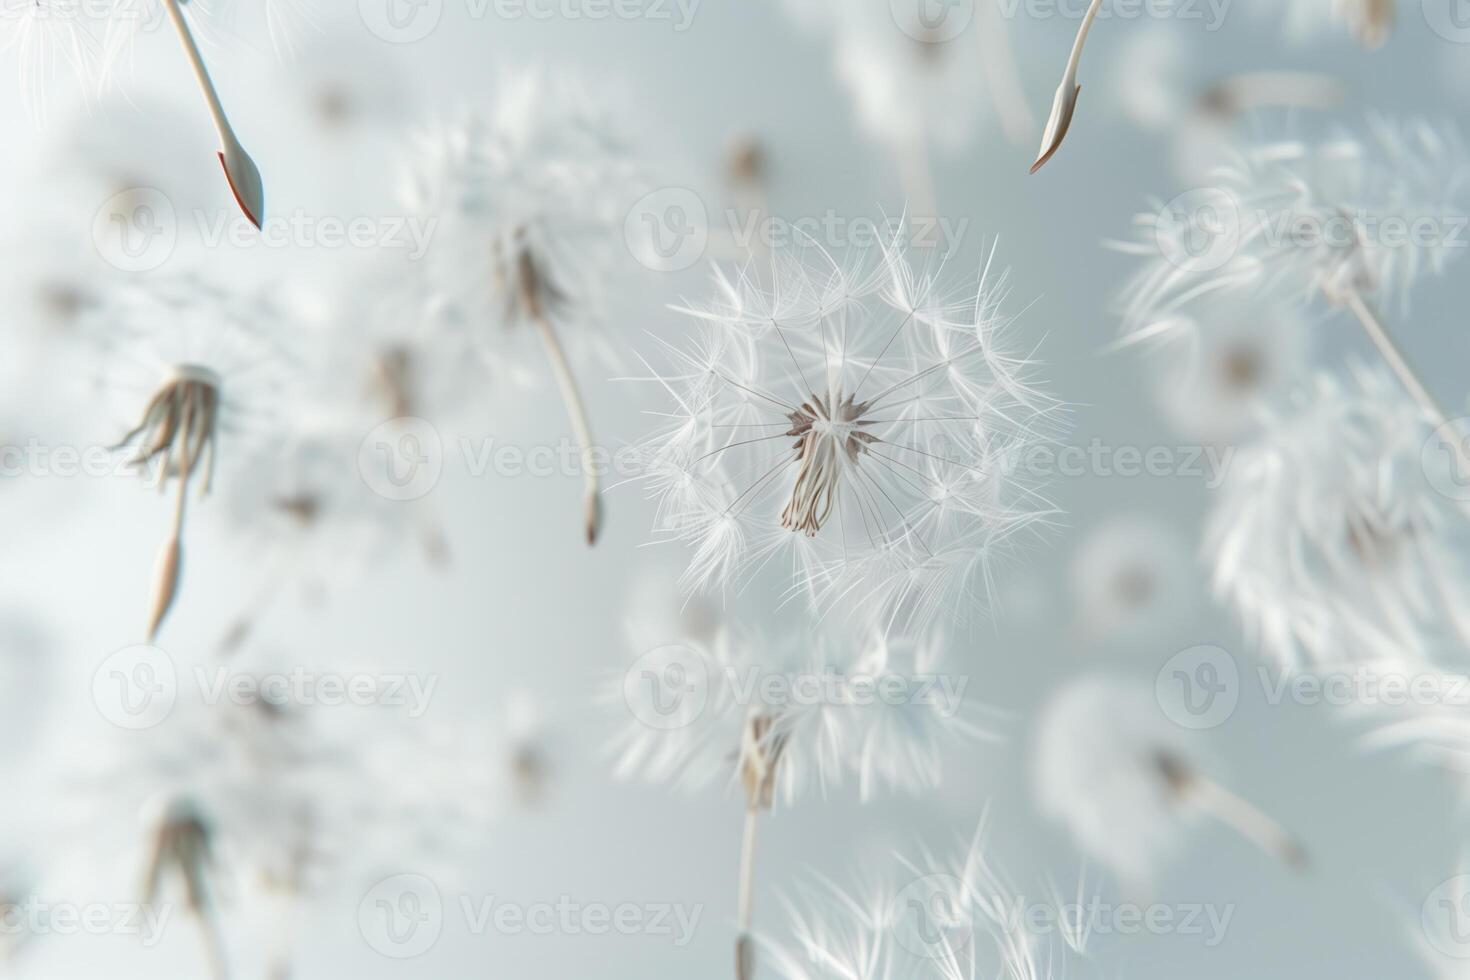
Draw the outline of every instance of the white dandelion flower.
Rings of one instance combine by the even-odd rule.
[[[894,247],[842,267],[824,253],[813,263],[791,253],[778,256],[769,292],[745,274],[735,281],[718,276],[719,298],[687,311],[702,327],[692,345],[665,349],[674,366],[656,379],[673,398],[669,424],[642,446],[647,485],[658,503],[657,528],[692,551],[684,585],[694,592],[742,585],[758,571],[790,569],[788,595],[806,594],[826,614],[864,617],[882,627],[911,633],[942,614],[963,620],[989,590],[992,564],[1054,513],[1017,472],[1018,464],[1055,418],[1056,405],[1036,389],[1032,361],[1006,351],[1011,319],[1002,312],[1008,281],[986,262],[977,288],[958,297],[941,284],[942,267],[918,270]]]
[[[1384,657],[1429,658],[1439,639],[1461,631],[1470,587],[1456,532],[1466,514],[1434,487],[1421,461],[1433,431],[1423,412],[1383,371],[1358,369],[1345,379],[1320,373],[1288,409],[1273,415],[1256,442],[1239,449],[1219,490],[1206,530],[1205,547],[1216,592],[1231,604],[1268,654],[1292,668],[1337,661],[1373,661]]]
[[[84,330],[100,349],[98,385],[119,417],[132,416],[132,425],[121,432],[117,447],[130,453],[130,463],[145,474],[147,483],[162,493],[173,482],[174,499],[171,529],[159,554],[147,632],[153,636],[177,596],[187,502],[191,490],[208,495],[220,463],[227,469],[244,462],[244,448],[272,435],[272,425],[278,420],[289,361],[273,337],[281,328],[279,314],[262,301],[227,294],[195,278],[153,279],[145,285],[119,290],[91,312]]]
[[[1195,603],[1197,573],[1193,554],[1176,529],[1153,516],[1141,513],[1114,516],[1091,528],[1074,553],[1071,564],[1071,577],[1082,639],[1092,642],[1150,637],[1170,624],[1186,621]]]
[[[821,30],[833,38],[835,74],[852,99],[857,122],[868,137],[893,152],[911,214],[930,216],[938,213],[929,160],[932,150],[948,155],[964,150],[988,123],[993,110],[1012,143],[1032,140],[1036,124],[1026,103],[1005,17],[993,5],[979,4],[971,11],[959,8],[934,16],[917,0],[860,0],[852,3],[787,4],[788,11],[802,28]]]
[[[740,880],[738,962],[754,955],[750,934],[755,835],[759,814],[814,790],[823,793],[855,778],[862,800],[882,790],[917,792],[939,786],[944,748],[957,742],[988,736],[976,708],[963,700],[968,680],[939,671],[941,643],[896,642],[875,637],[864,644],[820,636],[773,646],[718,632],[710,642],[666,646],[644,653],[604,698],[628,711],[628,721],[611,743],[620,778],[638,777],[696,788],[715,782],[739,781],[745,794],[746,816]],[[919,691],[936,686],[942,697],[917,697]]]
[[[1203,815],[1220,821],[1277,859],[1296,867],[1305,863],[1301,848],[1274,820],[1212,779],[1203,767],[1187,732],[1166,719],[1146,684],[1124,677],[1098,674],[1071,682],[1053,697],[1039,720],[1032,768],[1037,802],[1045,816],[1066,828],[1082,851],[1117,874],[1127,887],[1146,887],[1184,846],[1190,824]]]
[[[593,542],[600,526],[600,504],[589,417],[560,334],[567,332],[582,345],[608,350],[589,326],[602,309],[613,272],[624,259],[622,225],[643,184],[642,173],[611,113],[576,84],[537,70],[504,77],[495,105],[488,114],[470,114],[417,139],[414,165],[405,186],[405,202],[415,213],[436,220],[432,244],[422,263],[427,306],[451,332],[482,352],[490,365],[519,360],[513,347],[532,327],[545,347],[584,456],[586,536]]]

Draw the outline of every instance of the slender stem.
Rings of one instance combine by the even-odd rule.
[[[759,809],[756,805],[749,805],[746,811],[741,857],[738,906],[738,931],[736,943],[736,980],[751,980],[754,973],[754,948],[751,937],[755,848]]]
[[[1293,837],[1275,820],[1257,807],[1215,782],[1195,772],[1189,785],[1188,798],[1203,809],[1272,856],[1293,867],[1303,867],[1306,862],[1305,853]]]
[[[213,980],[228,980],[227,958],[222,937],[216,917],[210,910],[201,908],[195,910],[205,945],[210,974]]]
[[[591,430],[585,406],[565,352],[557,334],[544,311],[532,306],[531,316],[542,338],[559,385],[567,411],[582,449],[585,487],[586,529],[589,544],[595,543],[601,523],[599,496],[599,479],[596,471]]]
[[[1344,297],[1347,304],[1380,354],[1411,396],[1426,414],[1443,441],[1455,456],[1461,473],[1470,474],[1470,452],[1459,438],[1448,438],[1444,428],[1450,423],[1449,416],[1422,383],[1413,369],[1395,343],[1378,316],[1356,289],[1348,289]]]
[[[227,144],[237,142],[205,62],[181,8],[178,0],[164,0],[165,8],[184,48],[221,140]]]
[[[753,885],[756,834],[758,821],[758,808],[748,807],[746,813],[742,849],[739,891],[738,922],[741,934],[748,934],[752,920]]]
[[[1102,0],[1093,0],[1082,21],[1066,66],[1064,76],[1075,79],[1086,39],[1101,7]]]

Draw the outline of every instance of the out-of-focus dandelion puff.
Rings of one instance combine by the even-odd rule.
[[[503,734],[511,794],[522,807],[534,807],[544,802],[555,774],[551,740],[539,702],[528,692],[516,691],[505,700]]]
[[[26,107],[34,119],[45,122],[48,110],[47,99],[54,90],[61,74],[69,74],[84,94],[90,95],[101,76],[104,59],[104,39],[108,26],[105,12],[98,4],[79,0],[0,0],[0,49],[15,57],[19,75],[19,90]]]
[[[1189,825],[1202,816],[1222,822],[1273,857],[1295,868],[1306,862],[1300,846],[1269,816],[1216,782],[1206,772],[1186,731],[1166,719],[1146,684],[1124,677],[1098,674],[1072,681],[1052,698],[1038,722],[1033,774],[1038,804],[1045,815],[1066,829],[1082,851],[1113,871],[1128,888],[1146,888],[1185,845]]]
[[[1233,442],[1258,428],[1267,410],[1280,404],[1309,373],[1310,355],[1317,330],[1314,316],[1280,289],[1265,292],[1239,287],[1199,297],[1187,309],[1163,318],[1134,336],[1156,336],[1159,342],[1150,346],[1148,364],[1159,405],[1170,424],[1181,434],[1214,445]]]
[[[685,596],[679,586],[679,569],[668,563],[650,564],[637,569],[624,608],[624,637],[628,650],[645,651],[667,644],[690,642],[701,644],[713,642],[723,628],[726,617],[714,602],[703,596]]]
[[[953,153],[963,149],[972,141],[986,113],[986,96],[977,50],[968,35],[954,39],[936,29],[932,36],[915,36],[900,28],[887,4],[859,3],[844,6],[836,39],[836,74],[850,93],[860,125],[874,141],[891,147],[932,146]]]
[[[672,398],[668,425],[642,445],[646,482],[658,504],[657,531],[687,545],[692,555],[683,583],[689,590],[704,591],[743,584],[759,571],[789,569],[788,596],[806,595],[823,612],[913,633],[942,614],[963,620],[990,594],[993,564],[1055,513],[1028,483],[1021,462],[1052,426],[1058,407],[1035,386],[1033,361],[1008,352],[1007,277],[986,262],[977,288],[958,295],[940,283],[944,267],[918,269],[894,246],[842,266],[825,253],[808,263],[800,253],[782,253],[774,263],[775,285],[768,291],[746,273],[733,280],[719,273],[715,301],[686,310],[702,327],[693,344],[664,349],[672,366],[654,377]]]
[[[1211,187],[1156,206],[1134,219],[1135,240],[1119,247],[1145,260],[1123,293],[1125,328],[1132,335],[1153,333],[1172,320],[1184,320],[1193,304],[1221,290],[1280,288],[1307,301],[1320,293],[1335,304],[1346,304],[1355,295],[1406,308],[1412,287],[1424,273],[1441,273],[1455,256],[1456,220],[1470,208],[1470,158],[1456,129],[1419,120],[1400,122],[1371,117],[1365,137],[1346,132],[1316,143],[1294,140],[1270,142],[1241,149],[1211,173]]]
[[[1383,371],[1357,368],[1346,378],[1320,373],[1286,409],[1271,416],[1255,443],[1239,449],[1227,472],[1206,528],[1205,547],[1216,592],[1231,604],[1267,653],[1288,666],[1299,667],[1330,661],[1372,661],[1387,657],[1430,658],[1439,638],[1464,636],[1469,581],[1459,548],[1464,512],[1431,485],[1421,460],[1432,431],[1422,412]]]
[[[1082,637],[1090,641],[1147,638],[1188,617],[1195,604],[1197,575],[1193,554],[1176,530],[1155,517],[1138,514],[1113,517],[1092,528],[1078,546],[1071,563],[1071,576]]]
[[[468,114],[417,139],[412,171],[405,183],[405,203],[414,213],[436,221],[433,242],[422,262],[426,305],[452,334],[480,350],[491,367],[522,359],[516,347],[533,327],[549,358],[583,452],[586,485],[585,528],[590,543],[600,528],[600,508],[589,418],[560,335],[565,332],[583,346],[610,350],[590,327],[603,311],[615,268],[630,269],[632,256],[625,250],[621,225],[647,181],[612,115],[576,83],[537,70],[504,77],[490,114]]]
[[[766,809],[778,800],[791,803],[811,790],[823,794],[855,778],[860,796],[866,801],[885,789],[916,793],[939,785],[944,747],[977,738],[992,738],[996,714],[965,698],[969,678],[943,673],[942,640],[923,642],[875,637],[860,641],[825,636],[768,644],[719,632],[712,641],[671,647],[670,662],[681,666],[680,678],[695,686],[688,713],[667,725],[649,724],[672,693],[673,675],[656,671],[663,664],[645,654],[635,664],[644,671],[619,677],[604,695],[606,703],[622,706],[628,717],[610,747],[618,759],[616,774],[694,788],[749,777],[752,759],[764,759],[767,776],[756,794]],[[879,683],[908,692],[912,697],[869,697],[862,692]],[[773,700],[763,699],[762,690],[783,692]]]
[[[305,598],[322,598],[349,586],[375,563],[390,558],[403,543],[412,539],[413,515],[405,506],[374,493],[360,477],[357,456],[363,431],[299,418],[288,432],[253,449],[224,489],[229,521],[252,556],[250,567],[260,569],[256,591],[247,599],[221,641],[225,651],[236,649],[254,633],[283,590],[295,587]]]
[[[373,750],[364,760],[363,777],[373,792],[363,802],[361,835],[367,846],[363,871],[375,874],[392,873],[404,866],[420,867],[437,880],[462,880],[464,858],[481,846],[491,822],[505,809],[507,782],[502,739],[486,724],[416,719],[410,724],[374,725]]]
[[[324,35],[310,38],[292,64],[288,78],[312,134],[318,137],[341,139],[386,132],[404,122],[411,113],[413,82],[387,61],[375,59],[375,68],[370,73],[362,70],[363,59],[373,57],[371,49],[343,40],[354,35]]]
[[[281,418],[284,378],[289,361],[273,337],[284,326],[269,305],[226,293],[194,278],[151,279],[146,286],[118,290],[92,312],[84,329],[99,348],[98,384],[121,417],[127,412],[134,420],[117,441],[149,485],[163,491],[172,480],[175,494],[172,527],[159,557],[147,632],[154,634],[177,596],[186,505],[191,486],[204,496],[211,488],[217,464],[223,459],[228,467],[243,462],[242,447],[272,434],[271,427]]]
[[[1162,22],[1138,26],[1120,40],[1109,67],[1107,85],[1111,99],[1127,120],[1140,128],[1152,131],[1162,130],[1175,124],[1188,109],[1194,63],[1189,36],[1175,22]]]
[[[1287,37],[1297,41],[1302,41],[1330,32],[1345,30],[1363,47],[1370,50],[1380,48],[1392,34],[1395,27],[1397,0],[1268,0],[1254,0],[1252,5],[1261,18],[1279,19]]]

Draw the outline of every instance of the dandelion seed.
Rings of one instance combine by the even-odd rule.
[[[1083,851],[1121,876],[1129,888],[1147,884],[1161,865],[1182,848],[1188,822],[1199,814],[1220,821],[1276,859],[1296,868],[1305,864],[1302,848],[1276,821],[1211,778],[1195,758],[1183,730],[1166,721],[1146,687],[1118,677],[1097,674],[1070,683],[1048,704],[1038,725],[1034,775],[1039,806],[1048,817],[1067,828]]]
[[[278,408],[274,386],[285,361],[261,330],[277,316],[268,308],[252,308],[193,279],[159,280],[144,288],[121,290],[92,312],[84,328],[104,350],[102,383],[124,404],[133,399],[134,420],[117,446],[129,452],[128,462],[161,491],[173,483],[174,501],[170,529],[157,558],[148,622],[148,636],[153,637],[174,604],[181,582],[187,503],[192,488],[204,497],[212,488],[221,439],[227,427],[249,424],[251,412],[267,413]]]
[[[1449,230],[1456,215],[1465,213],[1470,189],[1470,161],[1458,132],[1417,120],[1402,123],[1373,119],[1368,140],[1347,134],[1314,145],[1298,141],[1276,142],[1249,149],[1217,170],[1211,198],[1195,202],[1197,212],[1180,219],[1165,209],[1135,219],[1140,240],[1120,246],[1125,251],[1150,256],[1125,291],[1125,330],[1134,338],[1160,336],[1191,324],[1191,309],[1229,291],[1254,290],[1304,301],[1320,296],[1333,308],[1349,311],[1409,393],[1438,427],[1450,418],[1419,379],[1382,321],[1376,304],[1397,301],[1404,312],[1412,285],[1426,272],[1442,272],[1455,252]],[[1399,241],[1382,231],[1397,222],[1430,231]],[[1209,234],[1211,253],[1202,262],[1189,250],[1202,231]],[[1460,439],[1450,438],[1444,444],[1470,472],[1470,457]],[[1200,218],[1211,216],[1210,223],[1217,227],[1201,228]]]
[[[629,710],[628,722],[612,743],[618,774],[698,788],[723,779],[736,781],[743,790],[745,818],[740,868],[738,933],[735,954],[738,977],[752,976],[757,948],[751,931],[756,833],[759,816],[815,787],[822,792],[855,776],[864,801],[883,787],[915,792],[938,785],[942,747],[952,741],[990,737],[973,708],[914,697],[902,702],[861,697],[859,691],[881,679],[917,687],[922,678],[938,677],[943,641],[891,643],[875,637],[860,643],[823,636],[772,646],[740,639],[721,629],[708,642],[682,642],[676,661],[653,665],[656,677],[669,677],[669,668],[699,689],[695,699],[676,702],[676,723],[650,726],[648,719],[658,717],[665,693],[640,677],[624,678],[604,698]],[[749,692],[766,691],[768,684],[793,695],[751,702]],[[802,694],[815,683],[823,685],[820,695]]]
[[[1465,623],[1467,580],[1455,531],[1464,514],[1427,481],[1423,468],[1423,448],[1433,433],[1423,411],[1382,372],[1356,368],[1346,380],[1320,373],[1288,406],[1269,414],[1256,442],[1240,448],[1222,483],[1204,535],[1215,591],[1232,605],[1267,653],[1291,667],[1329,662],[1372,662],[1392,653],[1413,659],[1429,657],[1442,637],[1470,636]]]
[[[619,247],[622,224],[644,180],[608,114],[575,85],[531,72],[506,78],[498,102],[489,116],[470,115],[419,140],[406,200],[417,213],[438,219],[434,243],[426,258],[426,302],[450,329],[464,333],[494,357],[506,353],[493,332],[498,326],[531,326],[542,343],[582,450],[585,485],[583,527],[590,545],[601,528],[601,508],[590,420],[560,330],[583,325],[601,309],[601,295]]]
[[[1079,609],[1080,639],[1091,642],[1148,637],[1170,623],[1184,619],[1191,610],[1192,587],[1196,576],[1192,554],[1174,528],[1150,516],[1139,514],[1111,518],[1094,527],[1080,544],[1072,560],[1071,575]]]
[[[1081,58],[1088,35],[1101,7],[1102,0],[1092,0],[1082,19],[1047,121],[1045,125],[1038,155],[1030,170],[1033,175],[1058,151],[1071,126],[1081,89],[1077,76]]]
[[[657,529],[692,549],[684,585],[693,592],[742,584],[759,569],[791,568],[787,595],[807,594],[818,609],[911,633],[941,614],[961,617],[988,587],[991,564],[1030,531],[1043,528],[1052,512],[1016,465],[1056,419],[1057,406],[1034,386],[1032,361],[1005,351],[1007,278],[985,266],[978,289],[958,301],[941,292],[938,270],[916,270],[895,245],[843,267],[824,254],[808,264],[800,254],[781,254],[773,264],[774,284],[768,291],[744,273],[734,282],[720,274],[716,302],[687,310],[702,326],[695,346],[664,349],[674,367],[654,378],[675,399],[669,425],[641,446],[645,480],[658,504]]]

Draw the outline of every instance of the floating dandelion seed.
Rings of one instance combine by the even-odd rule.
[[[1274,820],[1209,777],[1196,760],[1184,730],[1167,721],[1145,687],[1123,678],[1096,674],[1072,682],[1052,699],[1038,724],[1034,774],[1038,802],[1044,813],[1068,829],[1082,850],[1117,873],[1128,887],[1147,885],[1161,865],[1181,848],[1189,820],[1200,814],[1220,821],[1276,859],[1296,868],[1305,865],[1303,849]]]
[[[1421,409],[1382,372],[1357,368],[1345,379],[1321,373],[1286,407],[1270,415],[1257,441],[1240,449],[1222,482],[1206,529],[1205,546],[1216,591],[1232,605],[1268,653],[1286,665],[1374,661],[1390,654],[1425,659],[1445,635],[1470,639],[1464,611],[1470,603],[1470,580],[1460,555],[1462,511],[1429,484],[1421,459],[1432,428]]]
[[[1165,626],[1184,619],[1191,610],[1197,575],[1192,553],[1174,527],[1144,513],[1109,518],[1090,530],[1078,547],[1071,564],[1071,577],[1078,608],[1080,640],[1092,642],[1150,637]]]
[[[683,582],[691,591],[741,583],[760,568],[791,568],[788,595],[808,594],[818,608],[912,632],[941,614],[962,618],[988,584],[992,563],[1028,531],[1041,529],[1054,512],[1027,483],[1017,464],[1054,421],[1057,406],[1035,387],[1031,361],[1005,352],[1007,277],[985,262],[978,288],[958,300],[940,290],[943,268],[916,270],[894,245],[842,267],[824,253],[807,263],[801,253],[782,253],[772,263],[774,286],[768,291],[743,272],[736,281],[717,273],[718,300],[686,311],[702,324],[697,343],[684,349],[663,345],[674,368],[654,378],[674,399],[669,425],[642,445],[646,483],[658,503],[657,530],[688,545],[693,554]]]
[[[1394,303],[1405,313],[1411,288],[1425,272],[1441,272],[1456,253],[1452,228],[1470,204],[1470,157],[1457,131],[1416,120],[1401,123],[1371,118],[1367,140],[1348,133],[1314,145],[1297,141],[1275,142],[1244,150],[1214,172],[1215,185],[1200,199],[1187,201],[1184,216],[1164,207],[1136,218],[1137,240],[1120,247],[1148,258],[1124,290],[1124,325],[1129,338],[1155,337],[1190,325],[1192,309],[1226,292],[1253,290],[1303,301],[1321,296],[1334,308],[1350,311],[1398,379],[1438,427],[1450,419],[1408,363],[1379,314],[1378,305]],[[1444,444],[1470,472],[1470,455],[1459,438],[1447,438]],[[1201,232],[1206,237],[1204,252],[1198,251]]]
[[[755,949],[751,935],[756,828],[760,816],[814,788],[823,793],[855,776],[862,800],[884,788],[916,793],[939,785],[943,747],[967,739],[990,738],[976,709],[964,705],[964,684],[947,686],[943,697],[875,698],[862,694],[883,683],[916,693],[926,679],[957,680],[940,672],[943,642],[888,641],[876,636],[860,642],[824,636],[771,646],[717,630],[709,640],[685,642],[651,651],[605,698],[629,711],[628,721],[612,742],[620,778],[639,777],[694,788],[731,779],[743,788],[745,816],[738,909],[737,972],[742,979],[753,975]],[[670,715],[662,684],[675,681],[697,688],[693,697],[677,697]],[[767,689],[788,693],[757,701]]]
[[[33,119],[46,120],[46,97],[60,71],[73,74],[86,92],[96,85],[103,65],[102,33],[105,26],[86,5],[73,0],[0,0],[0,49],[15,52],[19,74],[19,91]]]
[[[278,378],[285,358],[268,338],[278,316],[268,307],[230,296],[194,279],[155,280],[146,287],[122,289],[92,312],[87,329],[103,349],[102,384],[113,391],[124,405],[131,400],[134,420],[117,446],[129,453],[129,462],[162,492],[173,483],[174,501],[171,528],[157,559],[147,633],[154,636],[177,597],[181,577],[187,504],[191,488],[204,497],[212,487],[222,437],[233,428],[235,437],[246,435],[279,408]]]
[[[1081,58],[1087,38],[1101,7],[1102,0],[1092,0],[1080,24],[1045,126],[1038,155],[1030,170],[1033,175],[1054,156],[1068,132],[1074,117],[1082,85],[1077,80]]]
[[[156,823],[143,893],[143,901],[150,906],[158,902],[167,876],[176,876],[184,889],[187,910],[196,920],[205,944],[210,973],[217,980],[224,980],[228,976],[227,957],[212,882],[215,862],[212,827],[193,803],[185,798],[169,801]]]
[[[609,115],[576,85],[535,72],[508,77],[489,116],[469,115],[417,140],[415,165],[406,189],[407,202],[414,212],[437,220],[433,245],[423,260],[427,304],[449,328],[476,342],[491,361],[504,360],[506,343],[495,332],[513,336],[510,327],[532,326],[544,346],[584,456],[584,534],[593,544],[601,527],[601,506],[589,415],[559,331],[571,327],[581,328],[603,308],[602,297],[621,242],[621,226],[644,181]]]

